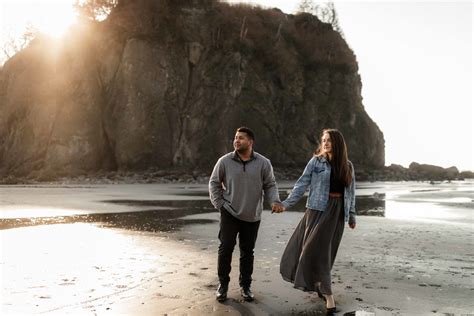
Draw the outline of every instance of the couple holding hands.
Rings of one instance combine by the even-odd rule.
[[[211,202],[220,212],[220,226],[217,270],[220,283],[216,293],[216,299],[221,302],[226,300],[230,278],[232,254],[238,237],[240,253],[240,267],[239,283],[243,299],[247,301],[255,300],[251,288],[255,245],[263,208],[263,196],[272,206],[272,212],[280,213],[298,202],[309,187],[309,192],[304,215],[292,235],[283,253],[280,265],[280,272],[284,280],[293,283],[295,288],[305,291],[317,293],[319,297],[325,301],[327,314],[335,314],[336,308],[331,286],[331,271],[343,233],[345,221],[353,230],[356,226],[355,215],[355,180],[353,164],[348,160],[347,148],[342,133],[335,129],[326,129],[322,131],[320,146],[311,158],[287,199],[280,201],[272,166],[267,158],[252,150],[256,135],[248,127],[240,127],[236,131],[233,143],[235,150],[221,157],[217,162],[210,177],[209,188]]]

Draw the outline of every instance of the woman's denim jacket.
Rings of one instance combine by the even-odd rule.
[[[314,210],[325,211],[329,198],[331,166],[329,162],[323,157],[314,156],[308,163],[303,173],[295,184],[291,193],[286,200],[281,203],[287,208],[295,204],[296,204],[303,195],[309,186],[309,195],[307,200],[306,207]],[[344,202],[345,222],[355,222],[355,178],[354,169],[352,164],[349,160],[352,172],[352,182],[349,186],[345,187],[344,196]]]

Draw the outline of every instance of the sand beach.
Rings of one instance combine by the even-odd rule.
[[[209,204],[206,184],[137,184],[133,185],[58,185],[2,186],[0,199],[1,229],[1,315],[51,314],[56,315],[324,315],[324,304],[316,295],[293,289],[291,284],[282,280],[279,274],[280,258],[286,243],[301,217],[304,203],[281,214],[264,213],[255,252],[254,290],[257,301],[249,303],[240,300],[238,284],[238,251],[234,252],[229,298],[223,305],[215,301],[214,294],[217,285],[216,266],[217,238],[219,215]],[[465,315],[474,313],[473,257],[473,182],[431,184],[422,182],[358,183],[357,193],[361,208],[356,230],[346,228],[333,271],[333,289],[340,315]],[[279,184],[283,196],[291,186],[291,181]]]

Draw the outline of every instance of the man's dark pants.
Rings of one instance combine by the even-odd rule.
[[[240,258],[240,272],[239,283],[241,287],[250,287],[252,279],[251,276],[253,272],[254,254],[254,249],[257,237],[260,221],[256,222],[248,222],[240,220],[231,215],[226,210],[221,210],[221,216],[219,236],[220,243],[218,251],[218,276],[221,284],[226,285],[229,283],[230,279],[229,275],[231,270],[232,255],[236,242],[237,234],[239,238]]]

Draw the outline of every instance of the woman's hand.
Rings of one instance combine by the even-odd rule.
[[[272,213],[280,213],[284,211],[285,211],[285,207],[282,204],[278,203],[273,203],[272,206]]]
[[[349,222],[349,224],[348,224],[351,229],[355,229],[356,225],[356,223],[354,222]]]

